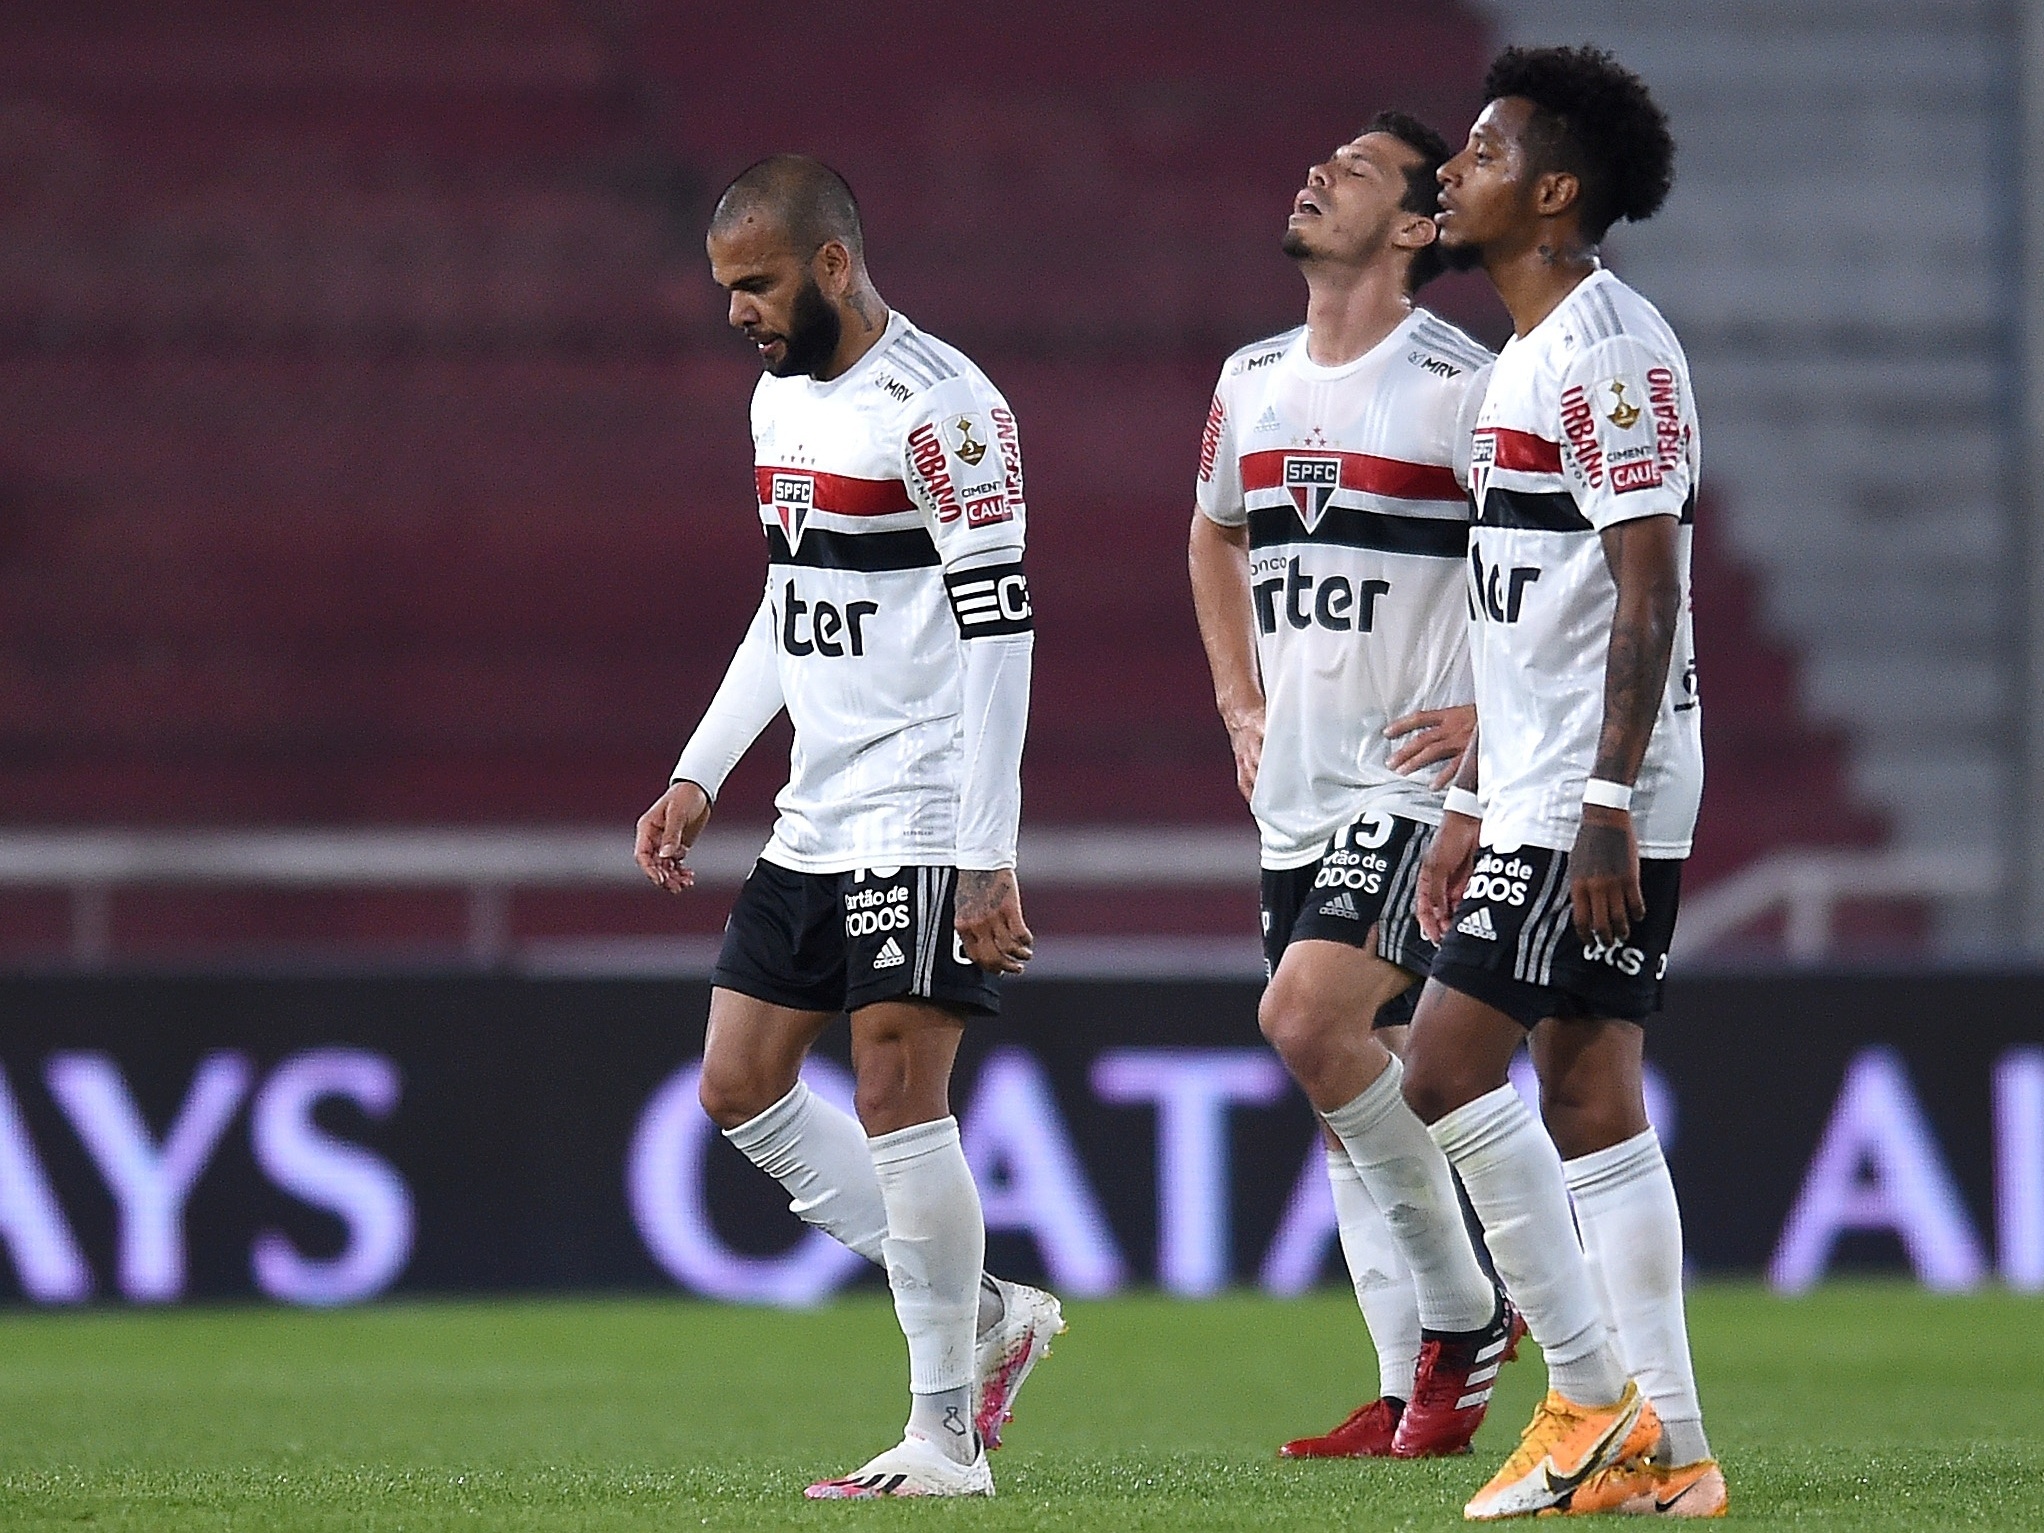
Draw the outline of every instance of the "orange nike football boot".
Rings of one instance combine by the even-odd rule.
[[[1586,1515],[1601,1514],[1656,1515],[1693,1518],[1717,1518],[1727,1515],[1728,1495],[1725,1479],[1716,1460],[1707,1458],[1685,1466],[1665,1466],[1644,1460],[1629,1459],[1592,1475],[1571,1497],[1566,1508],[1555,1508],[1541,1515]]]
[[[1536,1411],[1515,1450],[1488,1484],[1464,1507],[1467,1520],[1491,1520],[1534,1515],[1552,1509],[1567,1509],[1575,1492],[1600,1471],[1629,1458],[1643,1457],[1658,1444],[1662,1430],[1654,1408],[1630,1380],[1619,1400],[1607,1406],[1581,1406],[1551,1389]]]

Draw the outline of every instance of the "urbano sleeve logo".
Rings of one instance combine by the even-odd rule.
[[[1006,500],[1011,512],[1023,510],[1025,496],[1018,428],[1013,413],[996,407],[991,413],[1003,472]]]
[[[955,521],[961,514],[960,500],[948,467],[944,444],[934,423],[926,421],[911,431],[908,442],[910,460],[914,477],[920,482],[938,521],[945,524]]]
[[[1648,370],[1647,377],[1650,405],[1653,414],[1656,458],[1664,470],[1672,471],[1680,462],[1688,440],[1689,429],[1682,418],[1679,382],[1674,371],[1665,367],[1656,367]]]
[[[1226,419],[1225,403],[1217,392],[1212,400],[1202,436],[1200,455],[1199,478],[1202,483],[1211,482],[1215,473],[1221,438]]]
[[[1560,400],[1563,432],[1580,473],[1590,486],[1600,488],[1604,481],[1603,451],[1598,439],[1595,407],[1581,385],[1573,385],[1564,392]]]

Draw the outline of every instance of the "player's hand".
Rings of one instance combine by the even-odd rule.
[[[1481,832],[1481,821],[1455,812],[1446,812],[1423,860],[1416,898],[1416,912],[1423,936],[1431,943],[1439,944],[1472,874]]]
[[[1015,874],[1012,869],[984,870],[958,870],[954,926],[967,958],[977,966],[995,973],[1020,974],[1033,953],[1033,937],[1024,920]]]
[[[1260,759],[1264,741],[1265,713],[1262,706],[1226,722],[1235,763],[1238,790],[1245,802],[1250,801],[1260,769]]]
[[[1476,711],[1473,705],[1458,705],[1440,709],[1420,710],[1390,722],[1383,731],[1388,738],[1402,741],[1388,756],[1387,764],[1392,771],[1402,774],[1438,763],[1446,763],[1430,783],[1433,790],[1444,790],[1453,780],[1456,768],[1475,730]]]
[[[1631,925],[1644,917],[1645,909],[1640,883],[1638,850],[1631,813],[1599,805],[1584,805],[1579,832],[1570,855],[1571,893],[1574,931],[1588,945],[1594,938],[1615,946],[1629,936]]]
[[[684,865],[684,858],[710,819],[711,801],[701,786],[686,780],[673,784],[638,820],[634,858],[652,881],[670,893],[679,893],[693,886],[695,873]]]

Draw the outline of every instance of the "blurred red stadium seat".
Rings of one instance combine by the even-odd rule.
[[[1299,289],[1273,243],[1302,168],[1381,105],[1409,106],[1457,133],[1473,106],[1489,36],[1474,8],[1338,4],[1261,8],[1061,3],[979,15],[921,0],[870,7],[850,37],[841,8],[640,8],[607,32],[568,3],[0,3],[0,633],[0,796],[12,821],[291,822],[631,820],[659,785],[761,588],[745,429],[751,365],[725,333],[697,243],[710,192],[761,152],[807,146],[841,164],[865,199],[879,286],[918,321],[975,352],[1024,421],[1039,611],[1038,709],[1025,769],[1030,815],[1051,820],[1221,821],[1240,817],[1182,574],[1197,437],[1215,370],[1234,345],[1297,322]],[[1842,741],[1797,717],[1793,662],[1758,631],[1748,577],[1725,557],[1705,518],[1696,578],[1712,774],[1695,869],[1706,880],[1780,841],[1874,843],[1882,826],[1850,805]],[[726,795],[727,818],[763,821],[778,768],[763,749]],[[1460,279],[1428,297],[1496,340],[1497,311],[1479,281]],[[389,902],[336,927],[385,930],[412,906]],[[255,901],[233,907],[243,933],[265,929]]]

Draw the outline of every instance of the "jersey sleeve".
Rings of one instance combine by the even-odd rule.
[[[1195,488],[1195,506],[1218,525],[1233,527],[1247,523],[1236,441],[1237,424],[1234,419],[1234,405],[1225,370],[1216,386],[1201,441],[1198,473]]]
[[[731,769],[785,705],[775,657],[774,620],[770,597],[763,597],[712,701],[672,771],[669,782],[694,781],[714,801]]]
[[[1025,541],[1027,515],[1017,423],[1004,398],[984,379],[962,374],[945,380],[924,394],[907,417],[902,449],[904,482],[926,520],[945,569],[1007,551],[1019,560]]]
[[[1027,633],[1033,629],[1033,614],[1022,564],[1027,516],[1018,428],[1007,402],[984,380],[959,375],[930,390],[913,413],[904,440],[904,480],[926,520],[942,563],[944,580],[961,636],[969,640]]]
[[[1657,515],[1681,516],[1693,488],[1688,445],[1694,431],[1694,408],[1679,359],[1666,356],[1636,337],[1619,334],[1585,350],[1569,365],[1561,389],[1559,433],[1564,472],[1581,512],[1598,531],[1628,520]]]
[[[1033,646],[1033,609],[1022,563],[1027,515],[1017,422],[1003,397],[986,380],[961,373],[931,389],[911,415],[904,443],[904,480],[927,521],[943,567],[943,579],[963,645],[961,732],[963,761],[956,860],[961,869],[994,869],[1014,866],[1020,811],[1020,764],[1026,732]]]

